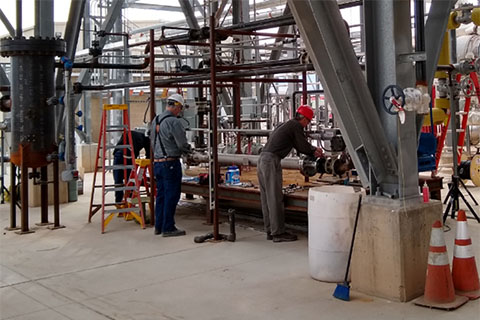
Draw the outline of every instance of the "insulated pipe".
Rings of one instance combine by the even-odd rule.
[[[222,153],[218,155],[218,163],[222,165],[236,165],[240,166],[243,165],[247,165],[256,167],[258,162],[259,156],[257,155],[233,154],[226,154]],[[301,169],[300,160],[299,158],[285,158],[281,160],[281,167],[284,169],[290,169],[299,170]],[[197,163],[207,163],[209,160],[209,155],[199,153],[195,153],[188,157]]]

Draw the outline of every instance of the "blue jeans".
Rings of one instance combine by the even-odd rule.
[[[154,172],[156,181],[157,190],[155,212],[155,229],[160,232],[170,232],[176,230],[174,215],[175,215],[176,207],[179,201],[181,192],[181,182],[182,174],[180,160],[172,160],[174,161],[156,162],[154,164]]]
[[[131,170],[127,168],[126,173],[127,177],[126,179],[124,178],[124,174],[125,170],[123,169],[122,169],[113,170],[114,183],[117,185],[123,185],[124,183],[124,179],[127,181],[130,176]],[[121,152],[115,152],[114,155],[114,165],[124,165],[123,151]],[[124,192],[122,191],[115,191],[115,202],[120,204],[123,200],[124,196]],[[132,164],[131,159],[126,159],[126,163],[127,165],[131,165]]]

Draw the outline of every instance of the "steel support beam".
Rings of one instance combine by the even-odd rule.
[[[182,7],[164,5],[145,3],[131,3],[125,5],[125,8],[133,8],[137,9],[154,10],[170,12],[182,12]]]
[[[2,21],[4,25],[7,29],[11,37],[14,37],[15,35],[15,30],[13,26],[11,24],[8,19],[5,15],[1,9],[0,10],[0,20]]]
[[[195,16],[193,8],[189,0],[178,0],[182,10],[184,14],[188,24],[189,28],[200,29],[199,23],[198,22]]]
[[[283,46],[283,42],[285,38],[276,38],[274,46],[278,47],[278,49],[275,49],[271,51],[270,55],[269,60],[272,61],[278,60],[281,56]],[[260,95],[259,103],[265,103],[267,98],[267,96],[265,93],[265,86],[267,85],[269,89],[270,85],[270,84],[261,83],[260,90],[259,91]],[[287,34],[290,28],[289,24],[284,26],[280,26],[277,33],[282,34]],[[289,7],[287,3],[283,12],[283,15],[286,16],[291,15],[291,12]]]
[[[394,193],[399,190],[391,190],[398,186],[398,172],[395,154],[386,138],[373,100],[345,28],[345,25],[336,1],[321,1],[309,0],[303,1],[287,0],[316,71],[320,77],[326,93],[332,104],[335,115],[339,122],[342,133],[354,163],[365,186],[369,185],[372,178],[369,173],[373,173],[374,179],[379,183],[379,188],[371,190],[372,195],[379,191]]]
[[[389,114],[385,110],[383,106],[385,101],[382,95],[386,86],[395,84],[402,88],[415,87],[415,70],[412,62],[403,62],[398,58],[400,54],[413,53],[411,31],[410,2],[390,0],[379,1],[373,0],[364,0],[366,59],[367,82],[383,126],[383,130],[386,134],[389,144],[397,149],[398,174],[398,194],[401,199],[418,198],[418,176],[417,143],[416,116],[414,112],[406,112],[406,118],[405,123],[401,124],[398,116]],[[389,193],[393,192],[395,188],[389,190],[381,189]],[[371,181],[372,186],[376,183]]]
[[[443,41],[444,36],[447,29],[448,18],[452,8],[457,1],[455,0],[445,0],[443,1],[432,1],[425,27],[426,40],[425,46],[427,59],[426,64],[426,78],[429,88],[431,88]]]

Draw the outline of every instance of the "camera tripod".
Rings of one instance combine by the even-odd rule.
[[[448,204],[446,209],[443,215],[443,223],[445,223],[451,208],[451,218],[455,220],[455,214],[459,209],[459,196],[463,201],[474,216],[478,223],[480,223],[480,219],[476,212],[467,200],[460,190],[459,185],[461,184],[475,204],[475,205],[479,205],[471,193],[467,188],[461,179],[457,175],[452,175],[452,182],[448,184],[449,186],[449,190],[447,195],[443,203],[444,204]]]
[[[452,180],[449,186],[449,190],[446,198],[443,204],[449,203],[443,215],[443,222],[444,224],[451,208],[451,218],[455,220],[455,214],[459,209],[459,195],[463,201],[479,223],[480,223],[480,219],[476,212],[464,196],[459,188],[459,184],[463,184],[462,185],[476,205],[478,205],[477,201],[474,198],[463,182],[459,177],[458,168],[458,162],[461,160],[457,158],[457,153],[458,147],[457,143],[458,139],[457,132],[457,121],[456,116],[459,109],[458,88],[451,72],[449,74],[449,80],[448,84],[450,93],[450,124],[452,149],[453,171]]]

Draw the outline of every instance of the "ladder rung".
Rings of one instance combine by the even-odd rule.
[[[113,165],[109,166],[105,166],[106,171],[107,170],[111,170],[111,169],[115,170],[122,169],[134,169],[134,165]]]
[[[105,188],[106,193],[107,192],[116,191],[135,191],[136,189],[136,187],[134,186],[128,186],[124,187],[115,187]]]
[[[107,149],[115,148],[116,149],[130,149],[133,147],[130,145],[107,145]]]
[[[465,132],[465,130],[463,129],[456,129],[457,134],[458,133]],[[451,129],[449,129],[446,131],[450,133],[451,131]]]
[[[464,111],[457,111],[456,114],[459,115],[465,115],[469,113],[465,111]]]
[[[126,125],[107,125],[106,127],[107,131],[109,129],[126,129],[129,127]]]
[[[124,129],[107,129],[106,132],[123,132]]]
[[[104,213],[108,214],[109,213],[116,213],[133,212],[138,212],[140,211],[138,207],[130,207],[130,208],[112,209],[104,210]]]
[[[100,185],[95,185],[94,188],[101,188],[104,186]],[[112,187],[116,186],[113,184],[109,184],[111,185],[105,185],[105,187]]]

